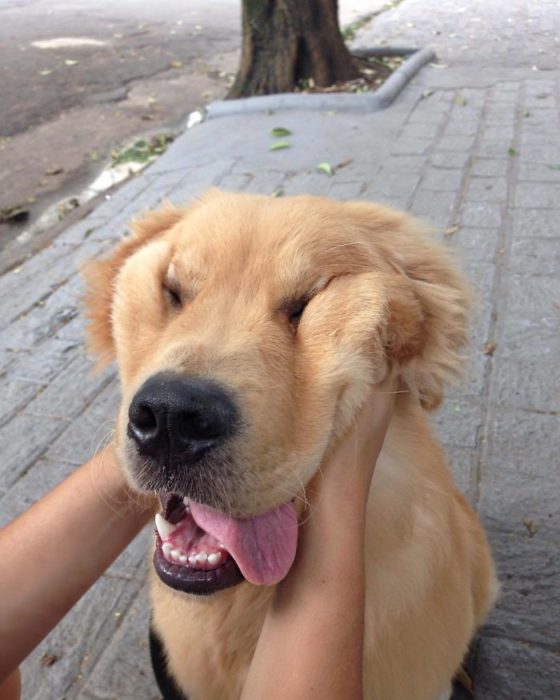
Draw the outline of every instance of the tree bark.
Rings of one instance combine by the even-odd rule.
[[[338,0],[243,0],[243,40],[240,67],[235,81],[227,97],[233,98],[293,91],[300,81],[312,79],[317,86],[323,87],[358,77],[359,73],[352,56],[345,44],[338,23]]]

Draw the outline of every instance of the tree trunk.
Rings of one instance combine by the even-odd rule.
[[[344,42],[338,23],[338,0],[243,0],[243,41],[240,67],[235,81],[227,97],[233,98],[293,91],[299,81],[312,79],[317,86],[327,86],[337,82],[356,78],[359,74],[353,59]]]

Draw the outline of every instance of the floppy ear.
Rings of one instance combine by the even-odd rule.
[[[106,364],[114,358],[114,347],[112,323],[112,306],[115,282],[119,271],[127,258],[156,236],[168,230],[185,216],[185,209],[166,203],[163,208],[146,213],[143,217],[131,223],[131,233],[105,258],[88,263],[83,270],[86,284],[85,305],[89,322],[87,328],[87,343],[90,350],[98,355],[101,365]]]
[[[463,361],[461,351],[468,341],[468,325],[472,303],[472,294],[451,253],[433,239],[423,224],[404,214],[366,203],[363,207],[368,209],[368,236],[374,247],[374,267],[385,271],[388,311],[382,332],[382,338],[390,364],[395,367],[408,389],[417,396],[424,408],[435,409],[442,401],[445,385],[460,378]]]

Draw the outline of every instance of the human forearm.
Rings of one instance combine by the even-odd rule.
[[[277,589],[264,625],[243,695],[246,700],[265,697],[270,700],[289,698],[293,700],[335,699],[362,700],[362,670],[364,605],[363,528],[344,528],[333,524],[332,513],[329,519],[316,512],[317,520],[314,524],[321,529],[321,520],[326,526],[322,531],[323,544],[316,558],[298,557],[289,576]],[[300,542],[301,551],[306,551],[306,542]],[[303,538],[309,534],[304,529]]]
[[[0,601],[0,680],[17,666],[87,590],[142,528],[149,517],[147,504],[135,505],[109,447],[82,467],[25,513],[0,531]]]

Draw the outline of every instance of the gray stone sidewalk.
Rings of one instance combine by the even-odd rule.
[[[40,253],[0,280],[0,525],[14,517],[94,452],[108,437],[119,398],[113,369],[94,376],[83,350],[79,263],[108,249],[125,233],[130,217],[168,197],[179,204],[211,186],[256,192],[313,193],[336,197],[386,201],[428,219],[439,228],[441,238],[457,250],[480,301],[473,327],[470,372],[467,383],[453,392],[435,419],[459,485],[478,509],[489,531],[503,585],[500,603],[481,636],[475,655],[477,696],[482,700],[548,700],[558,696],[560,685],[559,469],[560,261],[560,127],[559,42],[551,28],[560,26],[560,6],[551,0],[471,0],[460,5],[452,0],[407,0],[383,15],[358,38],[363,44],[434,45],[440,58],[439,67],[426,67],[389,110],[372,114],[291,113],[214,119],[183,135],[157,163]],[[24,665],[25,698],[156,699],[147,653],[146,532],[119,559]],[[271,128],[281,126],[292,130],[292,149],[269,152]],[[332,178],[315,170],[324,161],[340,166]],[[58,658],[52,666],[45,663],[45,653]]]

